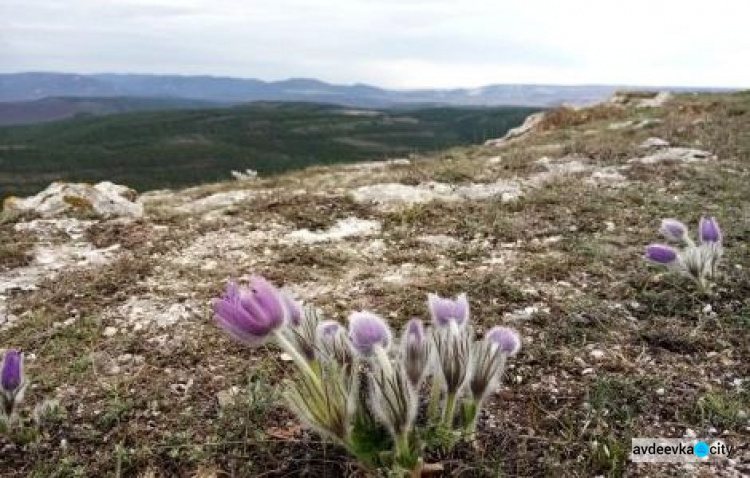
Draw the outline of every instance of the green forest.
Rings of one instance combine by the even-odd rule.
[[[84,117],[44,124],[0,128],[0,196],[33,194],[56,180],[97,182],[105,179],[143,190],[178,187],[231,178],[230,171],[252,168],[264,176],[313,165],[384,159],[471,143],[479,143],[502,135],[538,109],[526,107],[503,107],[481,108],[436,107],[413,109],[365,110],[331,105],[303,103],[256,103],[229,108],[129,113],[109,116]]]

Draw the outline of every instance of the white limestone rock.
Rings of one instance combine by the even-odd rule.
[[[104,219],[119,217],[130,217],[137,218],[143,216],[143,206],[136,202],[137,194],[133,189],[109,182],[102,182],[94,185],[83,183],[52,182],[47,188],[36,195],[25,198],[7,198],[4,203],[4,210],[13,213],[31,213],[44,218],[64,217],[76,212]]]
[[[652,154],[643,157],[630,159],[627,163],[637,163],[649,165],[667,162],[694,163],[701,162],[705,162],[716,159],[716,156],[709,152],[692,148],[674,147],[668,147],[660,150]]]
[[[648,150],[653,149],[660,149],[667,148],[671,146],[669,142],[660,138],[656,137],[650,137],[642,142],[639,146],[640,149]]]
[[[322,231],[311,231],[307,229],[297,230],[286,235],[285,239],[291,242],[308,243],[306,244],[337,241],[354,237],[371,236],[380,232],[382,226],[379,221],[370,220],[366,220],[354,217],[338,220],[330,229]]]

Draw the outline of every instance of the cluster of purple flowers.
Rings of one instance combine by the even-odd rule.
[[[716,276],[719,262],[723,252],[723,242],[722,233],[718,223],[713,217],[702,217],[699,222],[697,243],[689,236],[687,225],[675,219],[666,219],[662,221],[660,231],[667,239],[682,245],[680,249],[664,244],[651,244],[646,249],[646,257],[651,261],[668,267],[692,279],[701,290],[708,290]]]
[[[477,341],[470,319],[469,303],[465,293],[449,300],[430,293],[427,300],[433,326],[427,327],[420,318],[409,321],[397,340],[384,319],[374,313],[363,311],[351,313],[347,328],[335,321],[322,319],[314,308],[304,308],[287,292],[277,289],[263,278],[255,276],[246,289],[230,283],[224,295],[214,303],[215,321],[240,343],[255,346],[273,341],[293,359],[300,374],[287,387],[286,397],[290,406],[304,422],[323,435],[333,439],[356,455],[359,448],[354,427],[369,420],[388,431],[392,439],[390,445],[395,462],[412,469],[420,460],[417,426],[440,427],[457,435],[474,431],[481,406],[487,396],[500,382],[507,358],[517,354],[521,346],[520,335],[508,327],[493,327]],[[429,408],[419,426],[419,395],[425,389],[431,390]]]

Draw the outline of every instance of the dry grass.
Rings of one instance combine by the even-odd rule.
[[[278,360],[278,349],[245,349],[228,341],[210,322],[209,311],[173,327],[105,337],[106,310],[143,293],[159,278],[179,279],[189,285],[184,295],[202,300],[219,293],[223,280],[249,267],[282,284],[323,286],[313,301],[338,320],[355,308],[368,308],[385,315],[396,328],[413,316],[426,316],[425,293],[469,294],[478,330],[501,322],[518,328],[524,337],[524,351],[509,367],[504,385],[480,422],[481,442],[461,445],[449,453],[430,451],[427,460],[444,464],[444,476],[684,476],[690,472],[677,466],[637,467],[627,460],[631,436],[681,436],[690,428],[699,436],[710,435],[712,426],[732,444],[747,444],[750,395],[747,388],[750,322],[750,220],[750,197],[746,186],[750,170],[750,139],[746,125],[750,95],[688,95],[648,113],[628,108],[554,112],[544,131],[499,150],[483,147],[452,150],[405,167],[363,172],[324,168],[282,176],[254,186],[286,188],[231,209],[223,222],[176,216],[127,225],[99,224],[88,232],[96,246],[123,245],[122,258],[107,267],[70,271],[11,301],[12,310],[27,314],[18,328],[0,332],[0,343],[12,344],[37,355],[27,366],[35,384],[29,390],[30,403],[57,394],[66,410],[67,419],[35,441],[19,445],[0,437],[2,473],[12,476],[212,476],[367,476],[340,451],[301,427],[277,399],[290,365]],[[512,203],[481,201],[429,203],[386,213],[352,202],[341,189],[377,182],[421,183],[428,180],[479,182],[533,173],[542,150],[585,155],[593,165],[623,165],[647,136],[659,136],[677,145],[701,147],[718,153],[718,161],[704,165],[638,165],[627,171],[628,187],[610,188],[586,183],[579,177],[560,178]],[[719,284],[711,295],[696,294],[689,282],[643,262],[642,246],[656,239],[661,217],[677,217],[695,223],[701,213],[716,215],[724,228],[727,250]],[[323,229],[348,216],[382,220],[383,255],[364,254],[370,238],[328,244],[254,243],[243,258],[204,271],[202,262],[177,265],[168,261],[206,234],[249,234],[272,223],[287,229]],[[647,130],[608,130],[609,121],[640,120],[647,114],[663,121]],[[195,198],[239,186],[229,182],[187,192]],[[427,246],[420,237],[448,235],[457,241],[444,246]],[[219,394],[237,385],[236,399],[220,407]],[[516,311],[538,306],[537,313],[515,319]],[[284,194],[303,185],[314,194]],[[502,155],[502,162],[488,166],[487,157]],[[700,469],[710,475],[722,472],[722,466]],[[405,270],[400,282],[383,278]],[[69,317],[77,317],[70,326],[54,325]],[[739,465],[725,474],[748,471]]]

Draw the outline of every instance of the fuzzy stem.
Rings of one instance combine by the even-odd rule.
[[[438,416],[438,410],[440,399],[441,392],[442,386],[441,388],[440,378],[437,373],[434,373],[432,382],[427,415],[430,421],[436,419]]]
[[[400,458],[407,457],[410,452],[409,441],[408,430],[396,435],[395,440],[395,446],[396,456]]]
[[[319,376],[304,357],[302,355],[289,341],[279,329],[274,334],[277,343],[292,359],[299,370],[310,378],[314,384],[319,390],[323,389]]]
[[[387,377],[393,376],[393,369],[389,358],[385,349],[378,345],[374,345],[374,353],[376,358],[382,369]]]
[[[465,431],[467,435],[472,436],[476,433],[476,428],[479,415],[479,411],[481,407],[481,402],[477,400],[471,399],[464,403],[464,410],[467,411],[466,415],[467,420],[465,424]]]
[[[443,424],[451,427],[453,423],[453,419],[455,415],[456,398],[456,394],[452,393],[448,393],[445,407],[443,413]]]

